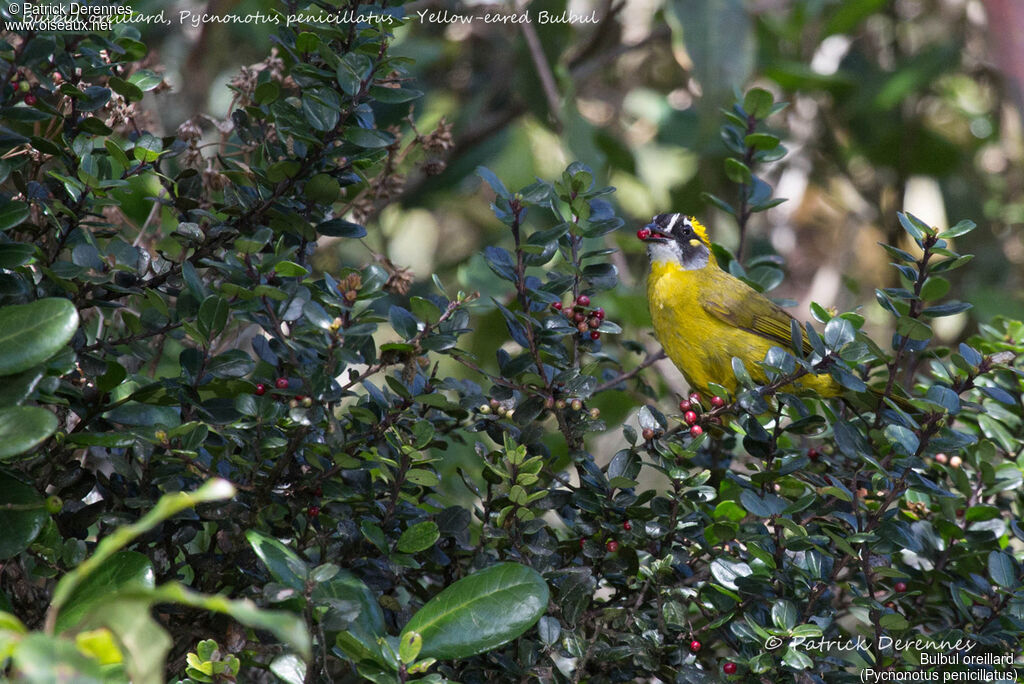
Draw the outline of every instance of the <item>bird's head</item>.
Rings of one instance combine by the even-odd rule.
[[[680,213],[666,213],[655,216],[650,223],[638,231],[638,237],[647,243],[649,257],[652,262],[675,262],[687,270],[703,269],[708,263],[711,252],[711,245],[705,227],[694,218]]]

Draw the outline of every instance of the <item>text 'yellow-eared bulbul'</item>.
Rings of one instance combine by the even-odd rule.
[[[714,382],[735,393],[737,384],[732,367],[732,357],[740,358],[756,382],[765,383],[765,375],[759,364],[772,346],[791,349],[791,315],[770,300],[718,266],[705,228],[694,218],[678,213],[666,213],[657,216],[637,234],[647,245],[651,265],[647,293],[654,330],[665,351],[694,390],[706,391],[709,383]],[[805,375],[794,383],[798,387],[816,390],[821,396],[835,396],[841,392],[840,386],[828,375]],[[803,340],[804,354],[810,353],[811,349],[805,333]]]

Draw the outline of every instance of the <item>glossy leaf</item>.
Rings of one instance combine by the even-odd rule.
[[[8,559],[26,550],[39,534],[49,517],[43,499],[34,488],[0,470],[0,530],[4,531],[0,536],[0,560]]]
[[[500,563],[455,582],[425,604],[412,618],[403,630],[402,637],[411,632],[419,633],[423,640],[421,655],[441,659],[463,658],[495,648],[516,638],[535,624],[547,607],[549,590],[543,578],[533,569],[513,563]]]
[[[276,581],[298,591],[303,591],[306,579],[298,573],[308,574],[305,563],[299,558],[297,554],[279,541],[255,530],[247,530],[246,538],[257,555],[264,563]]]
[[[26,304],[0,307],[0,376],[14,374],[28,369],[48,359],[68,343],[78,327],[79,319],[77,311],[71,301],[63,298],[45,298]]]

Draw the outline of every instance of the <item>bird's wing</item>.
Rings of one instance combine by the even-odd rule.
[[[761,294],[757,292],[741,281],[720,269],[708,269],[710,280],[698,295],[698,301],[706,312],[731,326],[748,331],[767,339],[785,349],[791,349],[792,343],[791,322],[793,318],[790,314]],[[802,331],[802,348],[805,355],[810,353],[812,349],[805,332]]]

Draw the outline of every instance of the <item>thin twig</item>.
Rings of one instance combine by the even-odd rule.
[[[597,386],[594,390],[594,394],[598,393],[611,388],[634,377],[648,367],[661,360],[667,357],[663,349],[658,352],[648,355],[646,359],[639,365],[631,370],[623,373],[608,381]]]
[[[549,114],[556,129],[560,132],[562,125],[559,116],[559,112],[561,108],[561,97],[558,91],[554,76],[534,26],[530,23],[521,23],[520,27],[542,86],[543,91],[548,104]]]

